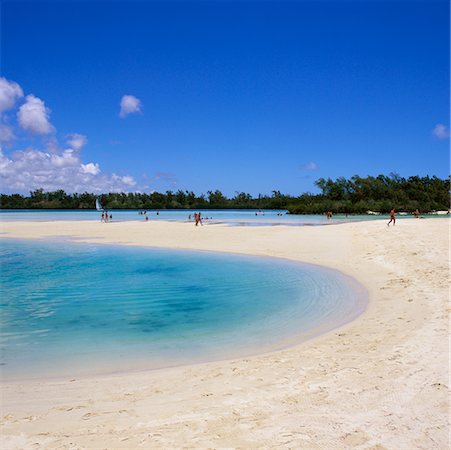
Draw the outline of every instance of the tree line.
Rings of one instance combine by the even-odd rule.
[[[125,209],[149,210],[154,209],[186,209],[190,210],[207,209],[285,209],[294,214],[319,214],[329,211],[336,213],[364,213],[369,210],[387,214],[393,207],[398,210],[428,212],[434,210],[447,210],[450,205],[450,178],[444,180],[434,176],[403,178],[393,173],[388,176],[382,175],[375,177],[370,176],[363,178],[357,175],[348,179],[341,177],[334,180],[321,178],[314,183],[320,190],[321,194],[304,193],[297,197],[283,194],[279,191],[272,191],[272,195],[259,195],[255,198],[245,192],[236,192],[235,196],[228,198],[219,190],[209,191],[205,194],[197,195],[191,191],[184,190],[147,193],[110,193],[99,195],[92,193],[79,193],[69,194],[62,190],[47,192],[39,188],[26,196],[19,194],[0,194],[0,209],[95,209],[95,201],[98,197],[103,207],[110,210]]]
[[[353,213],[360,214],[369,211],[388,213],[393,207],[397,210],[410,212],[418,209],[420,213],[425,213],[438,210],[448,210],[450,206],[450,184],[451,178],[441,179],[435,176],[428,176],[424,177],[414,176],[403,178],[396,174],[390,174],[390,176],[380,175],[376,177],[370,176],[363,178],[357,175],[347,179],[341,176],[335,180],[320,178],[314,183],[322,192],[318,195],[304,194],[297,198],[288,208],[291,213],[321,213],[325,211],[332,211],[336,213]]]

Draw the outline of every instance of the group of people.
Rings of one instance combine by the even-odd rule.
[[[393,208],[390,213],[390,220],[387,224],[388,227],[392,221],[394,226],[396,222],[396,220],[395,209]],[[420,218],[420,213],[418,209],[416,209],[412,214],[416,219]]]
[[[200,222],[200,225],[203,225],[202,220],[201,214],[199,211],[198,213],[194,213],[195,226],[198,226]]]
[[[388,227],[393,221],[393,225],[395,225],[396,222],[395,209],[393,208],[390,213],[390,220],[387,225]],[[332,211],[328,211],[323,214],[327,217],[328,220],[331,220],[333,215]],[[419,215],[419,213],[418,209],[412,214],[416,217],[420,216]]]
[[[203,225],[203,219],[200,212],[192,214],[195,222],[195,226]],[[107,223],[108,221],[112,221],[113,217],[112,214],[109,214],[108,211],[103,211],[101,217],[101,222]],[[390,220],[387,224],[388,227],[393,221],[394,226],[396,222],[395,209],[393,208],[390,213]],[[332,211],[328,211],[324,213],[328,220],[331,220],[333,215]],[[147,211],[139,211],[139,215],[145,215],[145,220],[148,221],[149,219],[147,215]],[[413,214],[415,218],[418,218],[420,213],[419,213],[418,208]],[[189,220],[191,220],[192,215],[189,215]],[[156,215],[159,215],[159,212],[157,210]]]
[[[147,214],[147,210],[143,210],[145,211],[139,211],[139,215],[144,215],[145,217],[145,218],[146,223],[149,219],[148,215]],[[156,215],[159,215],[159,211],[156,211]]]
[[[139,211],[138,215],[139,214],[140,215],[147,215],[147,210],[143,210],[145,211]],[[156,211],[156,215],[159,215],[159,211]]]
[[[113,217],[112,214],[109,214],[108,211],[103,211],[101,215],[101,222],[107,223],[108,221],[112,221]]]
[[[199,224],[202,225],[204,220],[212,219],[212,217],[202,217],[200,212],[196,213],[192,214],[194,215],[189,214],[188,219],[190,222],[192,219],[193,218],[195,222],[195,225],[198,226]]]

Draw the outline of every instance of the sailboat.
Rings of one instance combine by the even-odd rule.
[[[97,199],[96,197],[96,209],[99,211],[103,211],[104,209],[99,201],[98,197]]]

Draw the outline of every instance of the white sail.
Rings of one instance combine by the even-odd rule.
[[[96,199],[96,209],[99,210],[103,210],[102,206],[99,201],[100,200]]]

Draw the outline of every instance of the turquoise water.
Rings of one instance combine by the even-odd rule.
[[[281,348],[336,327],[351,320],[366,308],[366,293],[356,282],[335,271],[273,258],[262,258],[212,253],[68,243],[64,241],[24,241],[3,239],[0,246],[2,304],[1,323],[1,366],[3,379],[16,379],[49,376],[71,376],[155,368],[248,355]]]
[[[332,221],[328,221],[323,215],[291,215],[283,210],[266,210],[262,211],[250,210],[202,210],[202,216],[209,218],[203,224],[220,224],[248,226],[279,225],[301,226],[306,225],[322,225],[385,218],[389,219],[389,216],[354,215],[350,216],[340,215],[334,215]],[[47,221],[70,220],[100,220],[100,214],[94,210],[0,210],[0,221]],[[189,215],[192,221],[194,211],[180,210],[160,210],[158,216],[155,210],[150,210],[147,215],[151,221],[165,220],[170,221],[189,222]],[[145,217],[135,210],[112,210],[113,221],[144,221]]]

